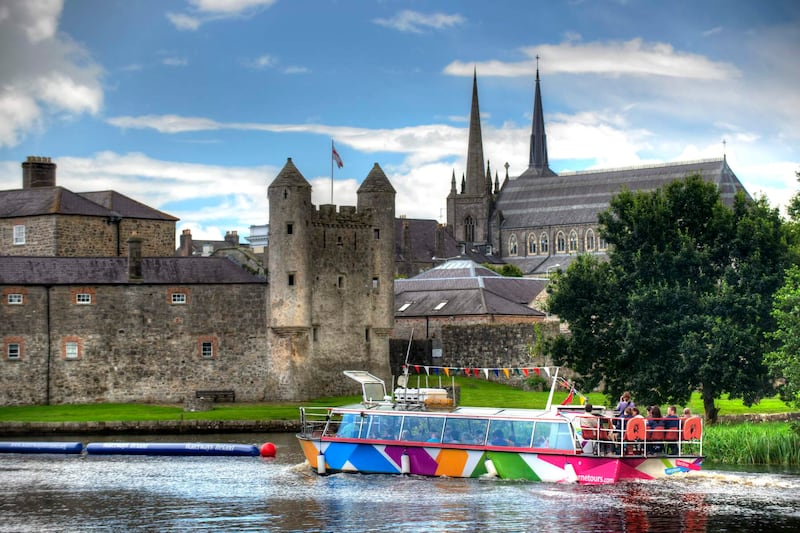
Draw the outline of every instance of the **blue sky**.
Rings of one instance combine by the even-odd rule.
[[[725,156],[751,194],[767,196],[773,206],[783,206],[800,187],[794,174],[800,167],[800,1],[618,1],[228,0],[0,0],[0,190],[21,188],[21,163],[29,155],[51,156],[58,165],[58,184],[75,191],[116,190],[180,218],[178,232],[189,227],[196,239],[220,239],[230,229],[246,237],[250,225],[267,223],[267,188],[289,156],[312,185],[315,204],[331,202],[331,142],[334,138],[345,167],[334,171],[333,203],[354,206],[356,189],[377,161],[397,189],[397,215],[442,220],[451,176],[464,173],[473,68],[477,69],[485,156],[503,178],[507,161],[512,179],[527,166],[535,68],[538,54],[551,168],[560,171],[622,167]]]

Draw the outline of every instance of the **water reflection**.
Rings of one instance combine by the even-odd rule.
[[[525,483],[483,479],[471,480],[337,474],[325,477],[316,476],[305,464],[292,435],[283,434],[266,437],[278,446],[278,457],[271,459],[244,457],[193,457],[0,455],[0,480],[2,486],[0,531],[188,531],[427,531],[629,531],[794,531],[800,529],[800,476],[787,474],[713,471],[694,477],[603,486],[587,486]],[[252,435],[197,437],[206,442],[234,442],[260,444]],[[187,438],[171,436],[164,441],[181,441]]]

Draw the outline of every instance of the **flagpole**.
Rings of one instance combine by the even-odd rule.
[[[331,143],[331,157],[330,155],[331,161],[331,202],[329,203],[333,204],[333,183],[334,161],[333,152],[335,148],[334,147],[334,142],[332,138]]]

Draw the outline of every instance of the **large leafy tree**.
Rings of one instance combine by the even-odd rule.
[[[569,324],[571,335],[559,337],[550,347],[556,360],[576,370],[589,387],[603,382],[612,397],[629,388],[641,403],[686,403],[694,390],[701,391],[707,418],[713,422],[718,414],[714,400],[726,392],[750,405],[771,389],[762,355],[771,349],[764,333],[773,329],[774,320],[770,314],[771,296],[780,284],[788,255],[782,219],[763,198],[752,201],[738,194],[731,209],[722,204],[717,187],[693,175],[652,192],[622,192],[613,199],[609,209],[600,215],[601,232],[611,247],[607,263],[588,256],[580,256],[550,285],[549,309]]]
[[[789,227],[795,254],[794,266],[787,271],[784,285],[776,293],[773,304],[773,316],[777,322],[777,327],[770,337],[778,343],[777,348],[765,356],[765,362],[773,373],[781,382],[780,391],[783,399],[800,407],[800,267],[796,258],[800,255],[800,198],[800,191],[792,198],[787,209],[790,219]],[[796,173],[799,181],[800,173]]]

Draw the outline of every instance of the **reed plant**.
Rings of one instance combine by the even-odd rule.
[[[704,454],[709,462],[733,465],[754,465],[795,466],[800,465],[800,426],[796,423],[775,422],[757,423],[743,423],[710,425],[705,427],[704,444]]]

